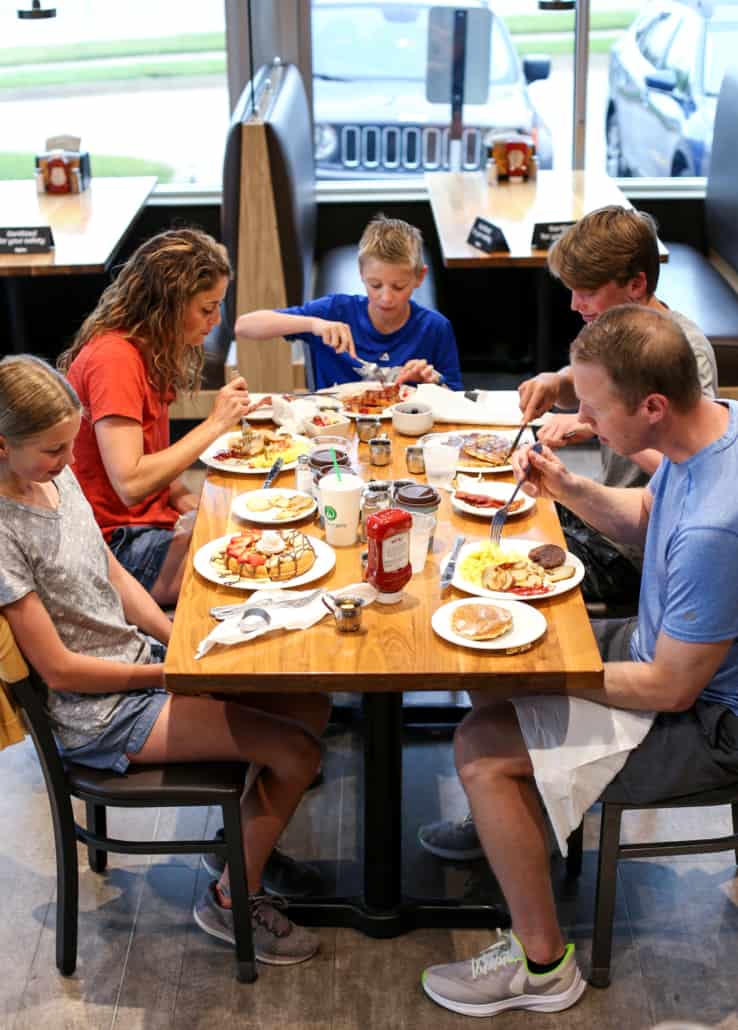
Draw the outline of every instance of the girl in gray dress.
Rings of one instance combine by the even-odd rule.
[[[48,686],[48,711],[61,754],[72,760],[125,773],[128,764],[216,760],[250,762],[263,768],[242,799],[244,840],[257,960],[284,965],[309,959],[319,947],[317,935],[290,922],[260,889],[264,864],[320,764],[319,738],[329,718],[329,700],[321,695],[249,695],[247,705],[235,700],[169,695],[164,688],[164,670],[147,637],[167,643],[172,625],[144,588],[119,564],[105,543],[88,504],[68,466],[81,418],[80,402],[68,381],[42,361],[29,356],[12,356],[0,360],[0,606],[23,653]],[[195,919],[206,932],[234,943],[227,868],[195,905]]]

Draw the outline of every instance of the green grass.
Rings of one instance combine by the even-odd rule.
[[[183,34],[160,38],[80,42],[60,46],[0,48],[0,67],[7,67],[31,64],[49,64],[61,62],[155,55],[225,51],[225,33],[202,33],[198,34]]]
[[[156,175],[160,184],[173,181],[174,168],[163,162],[159,162],[135,157],[91,154],[91,163],[93,176],[106,177]],[[35,155],[26,152],[0,151],[0,180],[33,178],[35,173]]]
[[[219,56],[194,58],[183,61],[138,61],[128,64],[108,66],[96,65],[70,68],[62,65],[30,71],[0,71],[0,89],[24,89],[91,82],[142,80],[148,78],[172,78],[219,75],[225,74],[226,60],[224,54]]]
[[[573,34],[571,37],[549,38],[538,40],[534,38],[528,38],[524,40],[516,40],[516,48],[521,56],[536,54],[550,56],[574,53],[574,39]],[[610,36],[596,37],[590,40],[590,53],[608,53],[619,36],[615,34]]]
[[[563,33],[574,31],[575,17],[574,12],[542,12],[538,14],[526,15],[510,15],[504,17],[505,24],[512,34]],[[591,13],[590,20],[590,29],[599,31],[627,29],[638,14],[637,10],[626,9]]]

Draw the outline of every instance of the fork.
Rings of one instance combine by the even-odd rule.
[[[522,486],[527,480],[531,470],[531,466],[529,462],[526,470],[517,484],[507,503],[495,513],[490,526],[490,539],[493,544],[499,545],[504,525],[511,506],[517,494]],[[530,449],[537,453],[541,453],[542,447],[542,443],[537,443]]]
[[[294,599],[272,600],[268,598],[261,600],[257,605],[262,608],[287,608],[292,607],[297,608],[309,605],[324,589],[319,588],[308,592],[304,596]],[[215,606],[210,609],[210,615],[218,621],[222,621],[255,606],[251,600],[238,604]]]

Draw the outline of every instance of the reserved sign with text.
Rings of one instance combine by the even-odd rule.
[[[54,249],[54,243],[52,231],[50,226],[34,226],[32,227],[0,227],[0,253],[14,253],[18,254],[37,253],[46,253]]]
[[[487,253],[503,251],[509,252],[509,246],[501,229],[493,223],[483,217],[477,217],[467,239],[469,244]]]
[[[546,222],[536,223],[534,227],[531,244],[533,249],[548,250],[568,228],[575,224],[573,221],[564,221],[562,222]]]

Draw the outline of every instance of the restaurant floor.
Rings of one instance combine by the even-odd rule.
[[[198,858],[113,856],[106,875],[92,873],[80,848],[80,940],[77,973],[67,980],[58,975],[54,963],[55,877],[54,845],[45,790],[32,745],[28,742],[0,753],[2,840],[0,844],[0,1026],[5,1030],[60,1028],[106,1030],[217,1030],[225,1026],[241,1030],[390,1030],[431,1026],[436,1030],[462,1027],[466,1019],[435,1006],[422,992],[418,976],[425,965],[474,955],[492,939],[488,931],[421,930],[393,940],[374,940],[350,930],[320,929],[321,951],[312,961],[291,968],[261,967],[255,985],[237,984],[230,949],[200,932],[191,916],[193,902],[208,881]],[[691,1018],[726,1029],[737,1027],[734,956],[738,945],[738,884],[730,853],[711,857],[635,861],[621,866],[615,929],[612,984],[606,991],[589,988],[575,1008],[555,1015],[508,1013],[495,1018],[494,1028],[646,1028],[665,1018]],[[410,732],[406,740],[404,806],[404,881],[414,894],[497,899],[498,890],[484,862],[457,864],[439,862],[414,843],[418,826],[428,819],[465,814],[464,798],[454,772],[450,741]],[[355,726],[331,725],[325,739],[324,784],[307,794],[281,844],[290,854],[315,861],[324,872],[327,890],[345,890],[356,881],[361,844],[356,812],[360,803],[360,744]],[[588,969],[595,870],[598,812],[593,809],[586,818],[584,869],[579,881],[567,881],[561,858],[552,859],[561,917],[584,970]],[[116,834],[195,835],[217,829],[217,818],[192,810],[112,811],[109,826]],[[627,838],[636,839],[638,832],[712,834],[728,828],[727,810],[648,814],[626,820]]]

